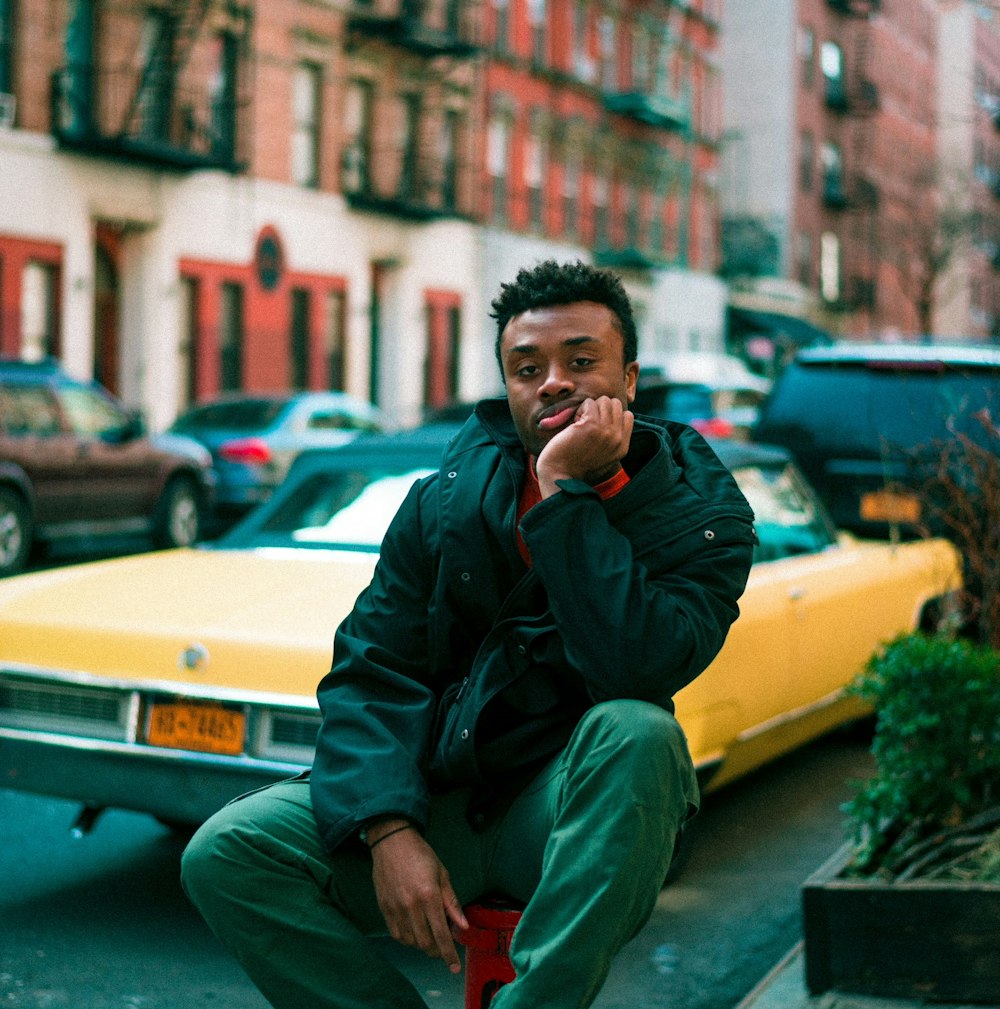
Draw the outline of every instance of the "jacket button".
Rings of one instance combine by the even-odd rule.
[[[523,644],[517,646],[517,651],[519,655],[525,655],[527,650]]]
[[[709,541],[714,539],[715,535],[714,531],[710,530],[705,530],[704,534],[704,538]]]
[[[468,729],[464,729],[461,733],[461,738],[464,740],[468,739],[469,735],[469,731]]]
[[[450,471],[447,475],[449,479],[453,479],[457,477],[457,472],[455,471]]]
[[[463,572],[460,577],[463,582],[468,583],[471,579],[471,574],[468,572]]]

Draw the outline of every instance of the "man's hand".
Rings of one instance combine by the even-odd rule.
[[[468,929],[468,924],[450,881],[448,873],[431,847],[415,829],[405,829],[387,836],[372,848],[373,880],[379,905],[391,936],[397,941],[421,950],[431,957],[442,959],[453,974],[462,969],[450,928],[449,921],[460,929]]]
[[[572,423],[555,435],[544,448],[536,461],[536,473],[543,499],[558,491],[555,480],[573,478],[595,485],[614,476],[628,450],[635,417],[617,398],[603,396],[596,399],[587,399],[580,406]]]

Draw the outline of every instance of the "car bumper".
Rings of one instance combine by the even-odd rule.
[[[281,762],[138,747],[131,745],[4,728],[0,730],[0,787],[74,800],[98,808],[113,807],[148,813],[166,821],[198,825],[236,796],[303,771],[305,766]]]

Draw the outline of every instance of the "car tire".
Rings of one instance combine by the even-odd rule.
[[[183,476],[172,478],[167,485],[159,502],[153,524],[153,541],[158,548],[184,547],[193,545],[200,537],[203,525],[202,502],[196,485],[192,479]]]
[[[0,487],[0,577],[16,574],[25,568],[31,545],[32,533],[32,523],[28,506],[22,495],[12,489]]]

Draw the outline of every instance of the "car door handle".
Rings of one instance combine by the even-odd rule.
[[[806,593],[805,587],[799,586],[790,588],[789,593],[789,599],[792,601],[799,601],[805,597]]]

